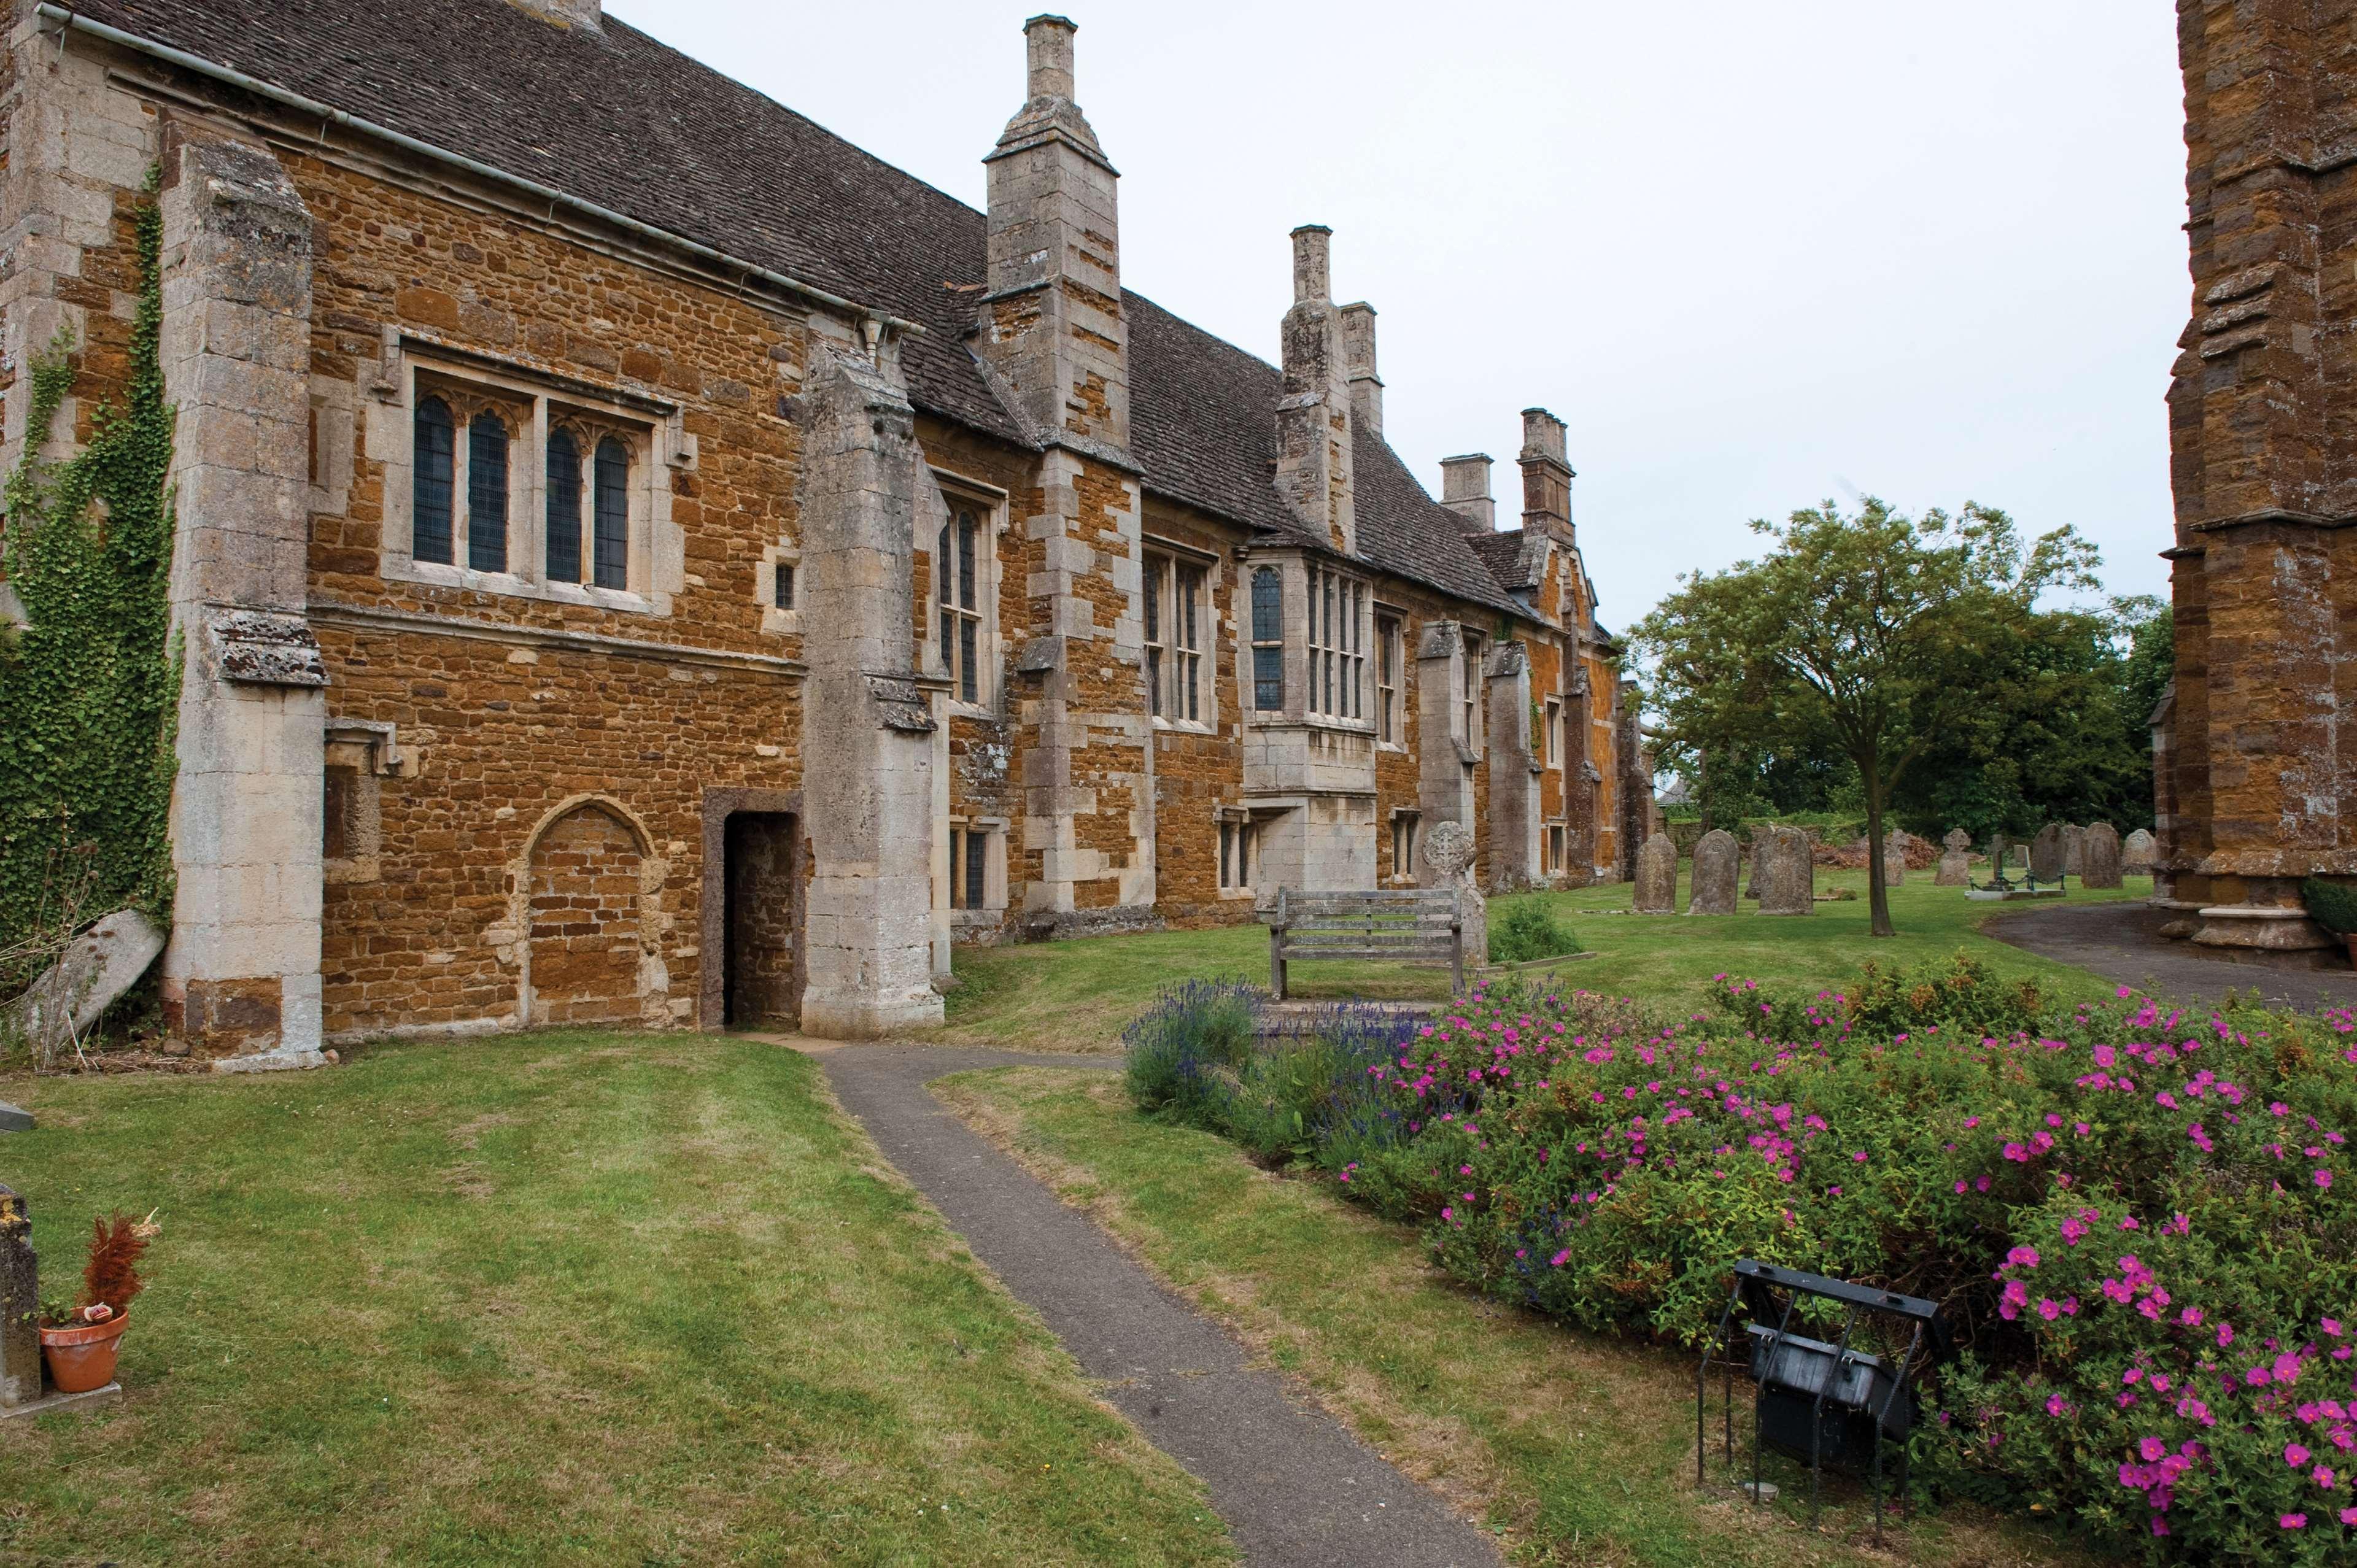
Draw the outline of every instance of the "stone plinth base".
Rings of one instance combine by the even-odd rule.
[[[0,1421],[80,1410],[91,1410],[112,1404],[120,1400],[123,1391],[119,1381],[110,1383],[99,1389],[75,1393],[51,1393],[27,1402],[12,1405],[0,1405]]]
[[[327,1058],[320,1049],[275,1050],[250,1055],[217,1058],[210,1064],[215,1072],[259,1072],[305,1069],[328,1066]]]
[[[2199,912],[2201,925],[2192,940],[2198,946],[2281,952],[2330,949],[2338,946],[2336,940],[2307,918],[2304,910],[2295,908],[2245,905],[2222,905],[2201,908]]]
[[[863,1040],[884,1038],[910,1031],[940,1027],[945,1020],[941,996],[930,993],[920,999],[889,1002],[863,997],[831,999],[806,992],[802,1005],[801,1031],[816,1039]]]

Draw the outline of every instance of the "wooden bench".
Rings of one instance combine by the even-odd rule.
[[[1461,908],[1455,889],[1406,889],[1358,892],[1308,893],[1281,887],[1269,918],[1272,992],[1276,1000],[1285,1000],[1289,960],[1447,961],[1451,967],[1453,991],[1463,991],[1465,967]]]

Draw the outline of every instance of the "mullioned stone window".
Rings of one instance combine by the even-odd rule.
[[[1366,589],[1363,583],[1313,563],[1307,571],[1308,708],[1310,713],[1327,717],[1351,720],[1364,719]]]
[[[386,578],[510,596],[567,601],[611,609],[663,614],[683,578],[683,547],[670,520],[670,467],[693,466],[693,447],[680,433],[676,407],[453,351],[445,359],[399,339],[388,344],[388,365],[369,424],[369,455],[384,462],[387,521],[380,570]]]
[[[1211,609],[1207,570],[1202,564],[1163,553],[1148,553],[1145,559],[1144,604],[1146,673],[1150,716],[1166,724],[1204,726],[1207,698],[1203,687],[1203,649]]]
[[[1377,738],[1380,745],[1394,746],[1404,745],[1402,686],[1405,668],[1403,625],[1398,616],[1378,616],[1375,623],[1376,702]]]
[[[938,531],[931,543],[931,575],[927,586],[933,605],[928,636],[951,682],[950,696],[954,705],[994,717],[1000,645],[997,618],[999,507],[996,501],[943,481]]]

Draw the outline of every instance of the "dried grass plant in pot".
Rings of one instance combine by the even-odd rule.
[[[152,1212],[143,1219],[118,1213],[110,1219],[94,1219],[91,1247],[84,1268],[81,1299],[74,1308],[45,1307],[39,1332],[51,1382],[59,1393],[80,1393],[102,1388],[113,1380],[121,1337],[129,1326],[128,1305],[145,1288],[138,1263],[159,1229]]]

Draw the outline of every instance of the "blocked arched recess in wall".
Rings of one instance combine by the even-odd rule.
[[[588,1024],[662,1026],[672,1021],[668,972],[662,957],[662,893],[669,863],[653,853],[654,838],[636,813],[610,797],[583,793],[562,800],[541,818],[507,869],[508,918],[490,934],[516,978],[516,1026]]]

